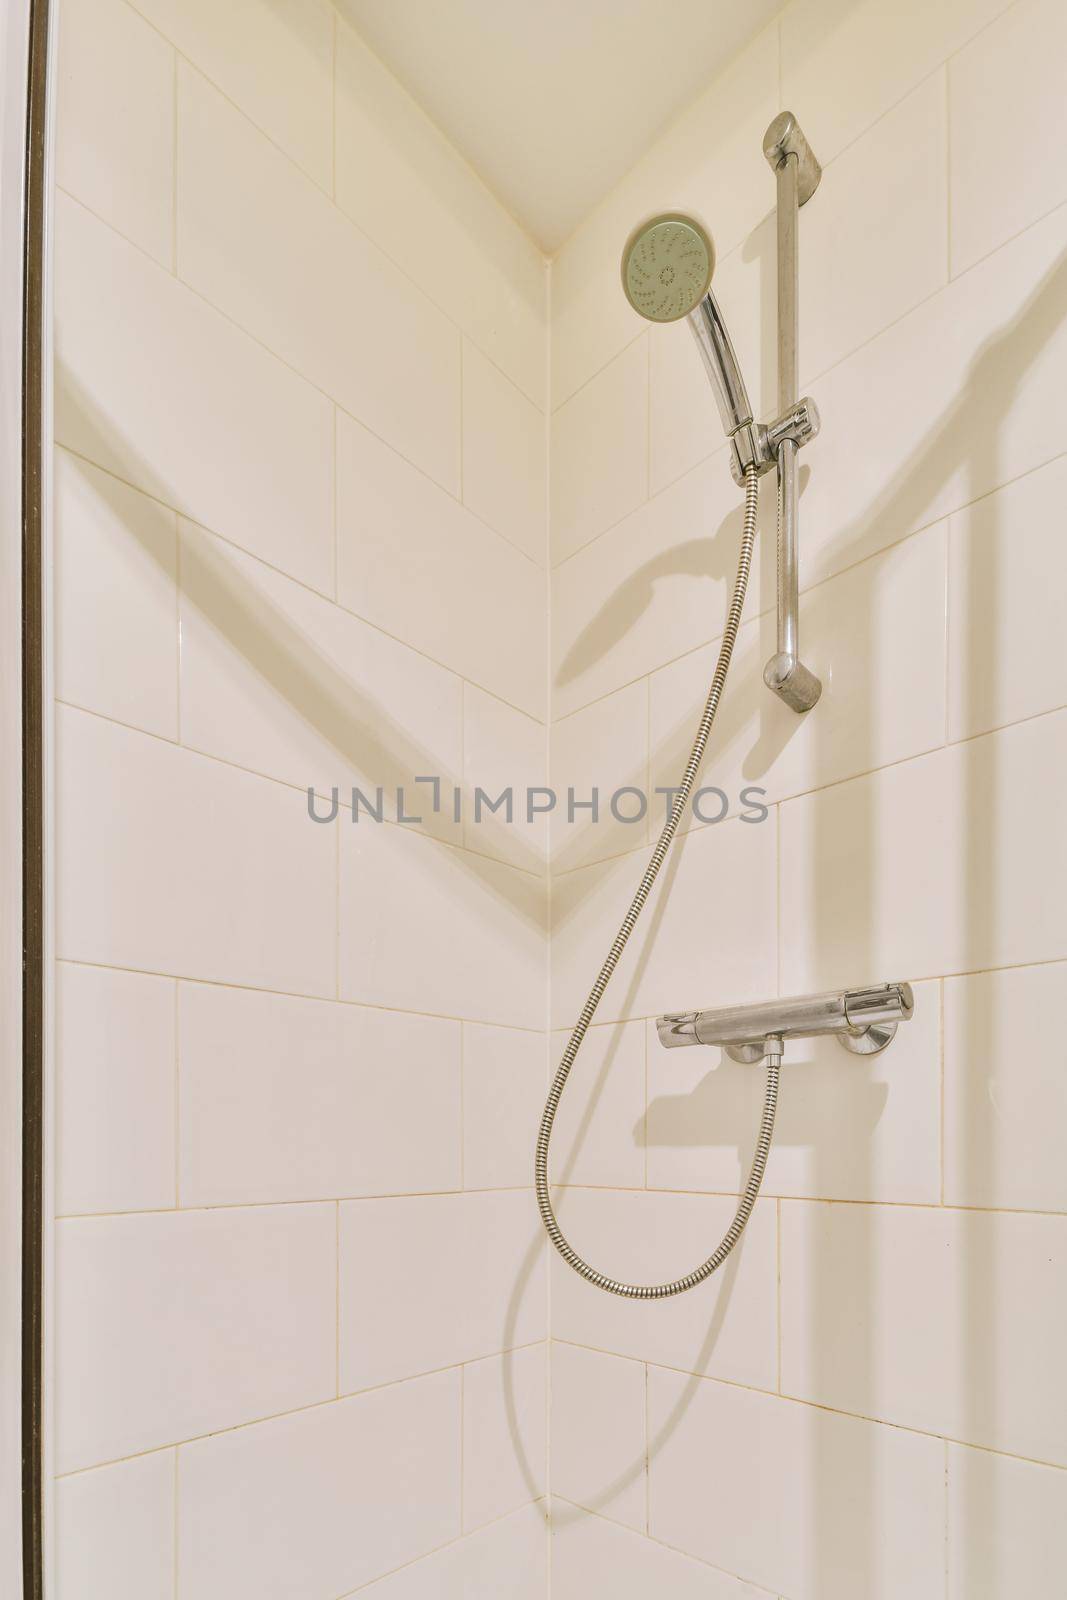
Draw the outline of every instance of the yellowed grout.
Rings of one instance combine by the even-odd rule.
[[[101,1469],[181,1449],[190,1445],[225,1437],[340,1405],[347,1405],[362,1398],[461,1371],[463,1362],[453,1362],[444,1366],[425,1369],[400,1377],[369,1385],[284,1410],[253,1417],[235,1424],[212,1429],[206,1433],[186,1436],[123,1455],[95,1461],[89,1465],[53,1474],[55,1482],[78,1478]],[[535,1348],[545,1342],[542,1338],[505,1346],[478,1359],[489,1359]]]

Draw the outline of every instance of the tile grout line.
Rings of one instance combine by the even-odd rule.
[[[297,367],[187,280],[171,272],[145,248],[122,231],[72,191],[57,182],[56,190],[155,268],[173,281],[186,293],[263,352],[310,390],[338,408],[341,414],[388,450],[411,470],[498,539],[509,550],[534,568],[539,565],[520,545],[461,501],[455,492],[397,446],[394,442],[348,408],[333,394]],[[540,409],[486,353],[476,346],[484,359],[540,414]],[[153,498],[158,498],[134,483],[133,487]],[[453,326],[458,338],[467,337],[459,327]],[[58,440],[61,448],[70,448]]]

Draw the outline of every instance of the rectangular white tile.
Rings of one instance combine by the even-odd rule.
[[[177,519],[172,511],[61,449],[55,454],[55,541],[54,616],[56,697],[171,740],[178,737],[178,680]]]
[[[222,8],[213,0],[136,0],[137,8],[232,101],[323,188],[329,190],[332,179],[332,136],[333,10],[328,0],[229,0]]]
[[[490,1355],[541,1339],[545,1333],[544,1244],[530,1191],[353,1201],[341,1206],[340,1275],[341,1392],[350,1392]],[[390,1307],[389,1318],[382,1318],[381,1306]]]
[[[649,1373],[650,1425],[651,1533],[660,1540],[796,1600],[896,1600],[903,1594],[918,1600],[941,1600],[944,1590],[944,1446],[941,1441],[804,1406],[775,1396],[653,1369]]]
[[[72,0],[63,7],[59,32],[56,135],[56,182],[101,218],[169,269],[172,265],[174,190],[174,96],[175,56],[172,47],[123,0]]]
[[[59,1600],[175,1600],[175,1451],[167,1450],[60,1479],[55,1489],[54,1514],[55,1590]]]
[[[56,1210],[61,1214],[164,1209],[176,1204],[176,996],[172,980],[62,963],[56,969]]]
[[[652,1594],[670,1595],[670,1600],[773,1600],[768,1593],[706,1564],[688,1558],[662,1544],[559,1501],[553,1511],[552,1579],[554,1600],[583,1600],[599,1590],[610,1593],[614,1600],[645,1600]]]
[[[765,1194],[936,1205],[940,1197],[940,1008],[937,982],[916,985],[914,1017],[899,1029],[890,1050],[871,1057],[847,1057],[834,1038],[789,1041],[781,1077],[774,1137],[762,1190]],[[764,1068],[737,1064],[717,1050],[666,1050],[659,1044],[653,1023],[648,1023],[648,1184],[654,1188],[732,1192],[744,1182],[758,1133],[765,1086]]]
[[[822,416],[822,432],[803,453],[810,475],[804,494],[801,581],[803,585],[851,564],[1062,453],[1062,438],[1054,425],[1067,342],[1067,269],[1064,265],[1067,208],[1062,208],[940,291],[820,379],[812,388]]]
[[[553,724],[550,745],[551,782],[558,800],[549,822],[553,872],[561,872],[621,853],[645,842],[650,824],[660,805],[650,793],[647,754],[649,717],[647,681],[639,680]],[[621,793],[635,788],[640,794]]]
[[[546,1347],[543,1343],[466,1365],[463,1370],[463,1530],[468,1532],[544,1496],[547,1470],[547,1438]]]
[[[1067,198],[1067,183],[1057,156],[1067,130],[1061,67],[1067,47],[1067,16],[1056,0],[1025,0],[1022,5],[1005,7],[1003,14],[956,55],[949,64],[952,208],[952,268],[957,274]]]
[[[776,845],[774,812],[759,824],[734,819],[684,835],[653,890],[597,1013],[600,1021],[762,998],[776,991],[775,924],[767,909],[775,904]],[[552,886],[552,988],[553,1026],[572,1027],[647,864],[646,850],[554,878]],[[709,907],[730,907],[729,916],[709,915]]]
[[[782,1390],[816,1402],[979,1445],[1063,1465],[1067,1460],[1063,1395],[1051,1395],[1046,1375],[1055,1370],[1067,1335],[1067,1298],[1063,1289],[1067,1220],[1061,1218],[905,1207],[833,1206],[792,1201],[781,1204]]]
[[[507,1596],[507,1600],[544,1600],[548,1579],[546,1518],[543,1505],[532,1505],[510,1515],[424,1559],[411,1564],[365,1589],[366,1600],[474,1600],[480,1596]]]
[[[948,209],[946,100],[944,76],[935,73],[825,168],[818,190],[803,212],[800,283],[800,381],[803,386],[940,288],[948,280]],[[876,210],[870,206],[873,194],[878,196]]]
[[[726,804],[734,815],[940,747],[945,738],[946,532],[943,523],[802,594],[799,625],[804,659],[823,684],[817,716],[801,718],[765,689],[763,667],[776,650],[776,618],[769,612],[745,624],[739,632],[726,689],[697,785],[719,790],[688,808],[682,827],[698,826],[701,815],[714,821]],[[649,680],[652,785],[676,784],[686,764],[718,658],[718,641],[664,667]],[[900,616],[908,616],[908,648],[901,650]]]
[[[62,444],[300,580],[327,591],[332,584],[332,409],[326,399],[220,314],[73,201],[61,195],[56,200],[56,439]]]
[[[555,570],[552,579],[552,701],[554,717],[562,717],[721,635],[735,578],[743,517],[741,500],[731,478],[725,452],[719,452]],[[774,500],[769,492],[762,496],[759,537],[745,613],[751,616],[773,604]],[[761,548],[772,553],[765,561],[760,554]]]
[[[1060,712],[784,804],[781,810],[781,866],[782,988],[789,994],[833,985],[962,972],[1053,958],[1067,953],[1067,853],[1057,819],[1064,769],[1067,716]]]
[[[57,1238],[56,1385],[57,1467],[63,1473],[324,1400],[335,1393],[335,1207],[297,1206],[65,1220],[59,1224]]]
[[[1067,1475],[1063,1471],[952,1444],[948,1445],[948,1542],[947,1559],[949,1600],[1001,1600],[1002,1596],[1037,1597],[1054,1595],[1067,1568]]]
[[[644,1364],[554,1341],[551,1347],[551,1421],[553,1494],[639,1531],[645,1531],[647,1512],[646,1456],[646,1374]]]
[[[342,818],[339,947],[341,997],[363,1003],[536,1029],[544,1023],[545,941],[545,885],[539,878],[489,858],[420,837],[415,830],[362,818],[354,823]]]
[[[471,684],[463,683],[463,842],[468,849],[501,859],[528,872],[544,875],[547,863],[549,797],[542,792],[547,782],[547,742],[545,725]]]
[[[179,72],[179,141],[178,264],[182,279],[451,492],[459,490],[460,335],[442,313],[301,173],[197,73],[183,64]],[[243,197],[239,208],[232,205],[235,192]]]
[[[338,27],[337,92],[337,203],[460,327],[540,407],[544,400],[547,323],[546,263],[540,251],[405,89],[342,18]]]
[[[781,16],[782,102],[792,108],[824,167],[1004,8],[1010,0],[940,0],[932,7],[923,0],[895,0],[890,8],[879,0],[792,0]]]
[[[544,575],[533,563],[374,436],[345,416],[338,416],[338,455],[339,601],[349,609],[537,718],[543,716],[545,700]]]
[[[949,737],[959,740],[1067,704],[1067,664],[1059,647],[1058,600],[1067,585],[1067,554],[1055,533],[1059,507],[1067,490],[1067,458],[1061,458],[953,515],[950,520],[949,609]]]
[[[413,782],[416,776],[438,776],[444,796],[460,781],[462,754],[462,685],[456,676],[330,602],[189,523],[181,523],[182,644],[181,659],[182,743],[305,790],[312,785],[327,801],[336,786],[341,807],[350,806],[353,783],[377,806],[376,791],[382,789],[383,815],[396,818],[398,791],[403,791],[407,814],[421,814],[426,831],[458,842],[460,831],[448,805],[436,813],[419,804],[429,791]]]
[[[642,335],[552,415],[550,434],[551,472],[551,545],[553,561],[558,564],[642,504],[648,493],[648,339]]]
[[[185,1446],[179,1453],[179,1600],[230,1600],[235,1593],[255,1594],[261,1600],[289,1600],[298,1593],[307,1600],[332,1600],[458,1536],[460,1519],[460,1381],[455,1371],[319,1407]]]
[[[1008,1209],[1067,1210],[1067,1172],[1064,1165],[1061,1134],[1067,1112],[1067,1091],[1059,1052],[1054,1044],[1067,988],[1067,967],[1053,963],[948,980],[945,985],[945,1200],[950,1204]]]
[[[470,509],[542,567],[547,565],[547,441],[544,414],[467,339],[463,348],[463,436],[462,465],[463,501]]]
[[[57,718],[57,952],[62,958],[302,993],[334,993],[335,840],[330,830],[310,823],[304,795],[81,712],[60,707]]]
[[[545,1037],[543,1033],[463,1023],[463,1166],[465,1187],[472,1190],[506,1187],[526,1187],[531,1181],[534,1140],[547,1089]]]
[[[550,1173],[552,1182],[635,1189],[644,1185],[645,1023],[636,1021],[621,1025],[592,1026],[588,1031],[571,1071],[555,1122]],[[550,1034],[550,1064],[553,1074],[569,1040],[568,1032]]]
[[[180,989],[179,1029],[181,1061],[182,1204],[193,1206],[272,1202],[452,1189],[460,1186],[460,1024],[445,1021],[221,987],[183,984]]]
[[[775,1208],[773,1202],[759,1202],[730,1261],[705,1283],[666,1302],[628,1300],[604,1292],[587,1283],[552,1252],[552,1336],[633,1359],[653,1361],[691,1373],[707,1373],[764,1388],[775,1387],[777,1352],[776,1317]],[[684,1275],[707,1259],[723,1236],[736,1210],[736,1198],[572,1189],[561,1192],[559,1223],[577,1250],[600,1270],[632,1283],[660,1283]]]

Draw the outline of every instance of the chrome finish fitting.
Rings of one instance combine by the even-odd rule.
[[[722,1046],[735,1061],[750,1063],[765,1058],[767,1038],[786,1039],[833,1035],[843,1047],[856,1054],[873,1054],[885,1048],[892,1039],[900,1022],[910,1020],[914,1009],[913,991],[908,983],[889,983],[881,985],[681,1014],[667,1014],[656,1019],[659,1041],[666,1049],[698,1044]]]
[[[783,112],[771,122],[764,139],[764,152],[777,180],[777,278],[779,423],[796,412],[799,377],[798,348],[798,210],[815,193],[822,171],[792,113]],[[823,689],[820,680],[799,658],[798,499],[796,450],[818,430],[818,413],[811,407],[815,428],[802,435],[787,427],[768,442],[777,463],[778,505],[777,652],[766,665],[763,681],[793,710],[804,713],[817,703]]]

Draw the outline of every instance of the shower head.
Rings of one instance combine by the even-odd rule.
[[[706,231],[696,219],[677,213],[663,213],[648,219],[632,232],[622,254],[622,278],[624,291],[633,308],[646,319],[656,322],[668,322],[682,319],[698,306],[709,287],[714,267],[714,248]]]
[[[730,338],[710,286],[714,265],[714,249],[708,232],[696,219],[681,213],[672,212],[655,215],[632,231],[622,254],[622,283],[628,301],[641,316],[653,322],[673,322],[687,317],[716,397],[726,434],[732,437],[738,429],[752,422],[752,410]]]

